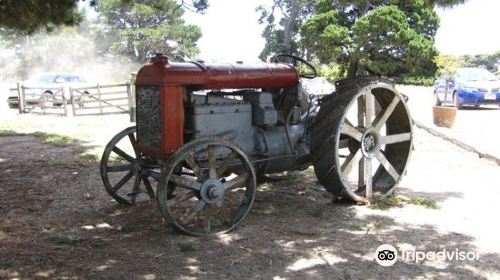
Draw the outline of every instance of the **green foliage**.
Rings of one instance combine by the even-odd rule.
[[[328,65],[322,64],[317,67],[317,69],[319,76],[325,77],[328,81],[333,82],[342,79],[344,71],[341,65],[333,63],[332,63]]]
[[[484,67],[488,70],[492,72],[500,72],[500,71],[497,66],[500,62],[500,50],[492,54],[486,54],[468,55],[464,55],[460,57],[463,61],[464,62],[464,66],[471,67]]]
[[[436,74],[439,75],[453,76],[455,73],[459,67],[463,66],[464,62],[464,60],[460,58],[456,57],[452,55],[439,55],[434,58],[434,62],[438,68]]]
[[[136,70],[139,66],[126,57],[113,55],[105,50],[113,38],[105,38],[103,32],[104,25],[94,19],[85,16],[78,26],[56,28],[50,32],[40,31],[30,35],[0,33],[0,67],[2,71],[0,75],[0,80],[4,82],[12,82],[25,80],[40,72],[73,72],[80,73],[91,82],[117,81],[121,82],[129,77],[132,70]]]
[[[262,35],[266,40],[265,46],[258,57],[264,61],[275,54],[280,53],[294,54],[300,56],[304,55],[304,51],[301,47],[298,42],[299,31],[301,23],[312,13],[314,0],[273,0],[272,7],[260,6],[256,9],[260,14],[259,24],[267,23]]]
[[[102,14],[104,22],[110,27],[104,33],[105,36],[114,38],[113,42],[108,45],[109,50],[114,53],[123,54],[133,58],[139,62],[143,62],[155,53],[160,52],[165,54],[174,60],[182,60],[196,56],[198,52],[196,42],[201,36],[201,31],[199,27],[192,25],[186,25],[182,17],[184,8],[174,0],[141,0],[131,1],[124,6],[122,0],[96,0],[96,9]]]
[[[449,6],[463,1],[429,1],[423,0],[407,1],[391,0],[369,1],[351,1],[319,0],[316,5],[316,14],[304,22],[301,31],[301,42],[308,52],[318,58],[323,63],[336,62],[343,66],[349,76],[364,74],[373,74],[400,77],[404,75],[415,76],[432,76],[436,69],[432,60],[438,53],[434,45],[434,37],[439,24],[439,19],[433,8],[435,4]]]
[[[402,77],[401,83],[405,85],[428,86],[433,86],[434,82],[434,77],[414,76],[408,76],[406,75]]]
[[[82,20],[81,14],[77,11],[78,0],[53,0],[49,1],[31,0],[2,0],[0,3],[0,30],[4,31],[17,32],[25,34],[29,34],[41,28],[52,30],[55,26],[62,25],[74,25],[78,23]]]
[[[78,0],[0,0],[0,31],[12,33],[31,34],[40,29],[46,29],[48,32],[61,25],[72,26],[79,24],[83,18],[81,11],[78,10]],[[208,8],[208,0],[195,0],[187,1],[181,0],[177,7],[180,8],[185,8],[202,13]],[[109,2],[113,2],[118,6],[129,7],[141,2],[148,2],[148,5],[160,8],[164,3],[160,0],[151,0],[147,1],[135,0],[117,0]],[[89,0],[87,3],[94,7],[98,4],[99,0]]]

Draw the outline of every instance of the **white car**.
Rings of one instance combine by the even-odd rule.
[[[85,78],[77,74],[67,73],[45,73],[34,76],[21,84],[28,88],[32,88],[31,93],[26,98],[26,104],[38,104],[43,100],[52,102],[55,105],[63,105],[63,100],[62,95],[63,93],[69,103],[69,87],[81,87],[88,84]],[[18,89],[12,86],[9,90],[7,101],[10,108],[17,108],[19,103],[18,96]],[[64,93],[58,92],[63,89]]]

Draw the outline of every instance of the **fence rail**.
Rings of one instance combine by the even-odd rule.
[[[64,94],[64,88],[50,87],[38,87],[18,86],[18,103],[19,109],[21,113],[33,113],[52,114],[67,115],[68,113],[66,106],[67,100]]]
[[[122,113],[130,113],[133,105],[132,91],[132,87],[130,83],[123,83],[119,84],[107,84],[103,85],[99,84],[83,87],[31,87],[18,84],[18,105],[20,113],[31,113],[56,114],[68,116],[71,112],[72,116],[87,115],[113,114]]]
[[[70,96],[72,111],[74,116],[81,115],[109,114],[122,113],[129,113],[131,104],[130,105],[131,86],[128,82],[123,84],[103,85],[97,84],[97,86],[70,88]]]

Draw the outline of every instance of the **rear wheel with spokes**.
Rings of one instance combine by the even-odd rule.
[[[150,180],[158,180],[160,172],[160,167],[154,160],[143,155],[137,148],[136,133],[136,127],[129,127],[114,136],[106,146],[101,159],[100,167],[101,177],[106,190],[118,203],[131,205],[142,199],[141,194],[147,194],[150,198],[154,198],[155,194]]]
[[[207,235],[225,232],[232,230],[243,220],[248,213],[254,201],[256,186],[256,177],[254,167],[248,158],[237,146],[226,140],[215,138],[201,138],[184,145],[175,152],[163,169],[158,187],[157,200],[163,216],[179,230],[185,233],[193,235]]]
[[[388,83],[377,78],[364,78],[339,83],[337,93],[329,98],[322,104],[312,132],[311,141],[314,168],[319,181],[328,191],[335,195],[347,197],[359,202],[366,202],[392,194],[405,171],[412,147],[412,121],[403,97]]]

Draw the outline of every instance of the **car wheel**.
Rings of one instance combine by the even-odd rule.
[[[440,106],[442,105],[442,101],[440,101],[438,96],[436,92],[434,92],[435,107],[436,106]]]
[[[454,93],[453,95],[453,99],[455,107],[459,110],[463,108],[462,102],[461,104],[457,95],[457,93]]]

